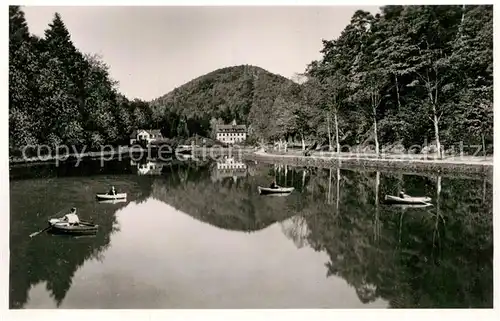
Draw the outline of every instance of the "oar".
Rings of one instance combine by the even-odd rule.
[[[31,238],[51,228],[51,226],[49,226],[37,232],[30,234],[29,237]]]

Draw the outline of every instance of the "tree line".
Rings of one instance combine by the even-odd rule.
[[[491,5],[449,5],[445,6],[384,6],[377,15],[361,10],[355,12],[350,22],[336,39],[323,41],[322,58],[309,64],[304,72],[292,81],[252,66],[239,66],[221,69],[198,78],[151,103],[159,116],[172,111],[183,113],[187,118],[203,123],[204,135],[210,133],[208,124],[225,123],[235,119],[249,126],[249,135],[252,139],[264,142],[280,141],[300,141],[305,149],[305,141],[328,145],[333,150],[340,150],[342,145],[370,145],[378,155],[384,147],[393,151],[417,145],[428,145],[428,151],[437,153],[439,157],[444,153],[460,149],[459,143],[479,146],[485,151],[492,152],[493,132],[493,11]],[[474,154],[474,147],[463,150]]]
[[[126,144],[132,131],[137,128],[155,128],[152,111],[148,102],[137,99],[131,100],[120,94],[117,89],[117,83],[110,76],[108,67],[99,56],[82,52],[76,48],[71,40],[69,32],[59,14],[55,13],[54,17],[42,37],[31,34],[23,11],[20,6],[9,6],[9,145],[11,153],[19,153],[20,149],[28,145],[47,145],[52,146],[65,145],[97,150],[103,144]]]
[[[333,40],[323,40],[322,59],[310,63],[305,73],[308,78],[310,108],[323,115],[323,119],[331,124],[327,126],[330,144],[351,143],[369,141],[374,143],[375,152],[379,153],[381,144],[400,143],[404,146],[422,145],[425,139],[434,145],[438,157],[450,146],[459,142],[485,146],[493,141],[493,7],[489,5],[454,6],[385,6],[375,15],[361,10],[357,11],[339,37]]]
[[[11,150],[30,144],[48,144],[85,145],[96,148],[101,144],[121,144],[127,142],[129,134],[136,128],[160,128],[165,137],[214,136],[214,125],[234,120],[248,126],[250,140],[265,142],[280,141],[300,141],[304,148],[307,140],[330,146],[332,150],[340,150],[340,146],[371,144],[377,154],[385,147],[407,148],[413,145],[432,144],[439,156],[461,140],[466,145],[478,145],[492,153],[493,130],[493,7],[489,5],[445,5],[439,6],[384,6],[376,15],[358,10],[337,39],[323,41],[322,58],[311,62],[296,81],[248,65],[223,68],[197,78],[150,102],[128,99],[117,92],[117,82],[110,77],[107,65],[97,56],[83,53],[76,49],[60,16],[56,13],[43,38],[30,35],[21,7],[10,6],[9,78],[9,125]]]

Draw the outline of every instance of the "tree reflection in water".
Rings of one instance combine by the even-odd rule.
[[[149,189],[151,184],[144,180],[137,180],[136,176],[130,177],[122,176],[121,180],[114,177],[104,177],[100,179],[80,178],[76,181],[70,177],[54,179],[20,180],[11,181],[10,191],[11,199],[10,266],[10,287],[9,304],[10,308],[22,308],[29,300],[28,293],[33,286],[40,283],[46,282],[46,286],[58,307],[60,306],[72,284],[72,280],[76,271],[88,260],[102,260],[103,252],[109,247],[111,235],[119,230],[119,226],[115,216],[115,212],[129,203],[105,204],[98,204],[95,200],[95,193],[107,187],[106,183],[112,181],[116,188],[128,192],[129,201],[141,202],[150,193]],[[75,237],[43,233],[30,239],[29,234],[46,226],[47,220],[63,209],[75,206],[81,219],[91,220],[100,226],[97,234],[92,237]],[[31,197],[26,197],[26,191],[30,193]]]
[[[492,185],[486,181],[436,176],[415,176],[351,170],[306,168],[283,166],[249,165],[246,175],[213,180],[213,165],[205,163],[164,164],[160,177],[150,177],[123,175],[119,176],[70,179],[66,178],[12,181],[11,186],[11,229],[10,308],[21,308],[28,300],[28,291],[34,285],[44,281],[58,305],[62,302],[71,285],[75,272],[86,260],[99,259],[109,245],[111,236],[117,229],[115,212],[128,203],[97,204],[93,198],[96,192],[111,181],[119,189],[129,193],[129,200],[140,202],[149,197],[162,201],[186,213],[196,219],[224,229],[249,233],[263,229],[280,222],[283,233],[299,248],[307,246],[328,253],[329,261],[325,263],[327,277],[334,275],[343,278],[354,288],[361,302],[368,303],[380,298],[389,301],[391,307],[491,307],[493,300],[493,269]],[[45,224],[46,219],[69,203],[75,204],[85,219],[90,217],[102,227],[95,238],[68,239],[44,234],[30,240],[27,236]],[[433,198],[433,207],[423,208],[387,206],[379,203],[386,194],[395,195],[402,187],[411,195],[427,195]],[[278,185],[295,187],[295,192],[286,197],[263,197],[257,194],[257,186],[267,186],[275,176]],[[28,190],[36,197],[26,198],[24,192]]]
[[[309,243],[314,249],[327,252],[331,260],[326,264],[328,276],[335,275],[343,278],[356,289],[359,298],[364,304],[382,298],[389,301],[392,307],[416,308],[421,307],[492,307],[493,295],[492,250],[492,186],[484,181],[447,178],[406,176],[398,183],[401,177],[367,172],[342,171],[343,180],[337,180],[340,184],[340,207],[331,206],[328,201],[321,202],[320,197],[324,190],[331,192],[328,172],[319,172],[311,180],[311,185],[304,194],[311,194],[314,189],[316,195],[302,195],[306,199],[315,199],[316,203],[310,203],[306,212],[288,221],[288,225],[285,234],[295,242],[303,235],[307,235]],[[397,186],[403,186],[409,194],[430,195],[435,203],[431,208],[404,208],[378,204],[383,195],[397,193]],[[304,233],[304,219],[309,231]]]

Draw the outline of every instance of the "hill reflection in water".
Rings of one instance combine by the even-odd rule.
[[[210,308],[403,307],[491,307],[493,299],[492,248],[492,186],[486,181],[436,177],[391,175],[384,173],[246,164],[244,176],[240,166],[237,175],[219,174],[214,163],[186,163],[179,164],[162,164],[160,174],[147,176],[116,173],[86,177],[68,177],[13,180],[11,184],[11,251],[10,308],[60,307],[75,308]],[[95,238],[74,240],[41,235],[31,241],[27,236],[38,229],[50,215],[69,203],[74,204],[104,227]],[[379,200],[386,194],[393,194],[402,187],[410,194],[432,196],[435,201],[431,208],[405,208],[380,205]],[[94,193],[111,183],[130,195],[128,203],[98,204],[93,199]],[[267,186],[273,178],[278,184],[296,187],[296,192],[286,198],[264,197],[257,194],[257,186]],[[27,188],[37,197],[23,200]],[[126,171],[134,174],[134,168],[128,164]]]

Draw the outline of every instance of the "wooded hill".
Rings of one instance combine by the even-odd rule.
[[[107,66],[95,56],[81,53],[72,44],[69,33],[58,13],[42,39],[29,34],[24,15],[19,7],[10,7],[10,83],[10,148],[19,148],[27,144],[83,144],[94,146],[123,143],[134,128],[161,128],[165,137],[212,136],[215,123],[227,123],[234,120],[249,126],[250,141],[297,140],[327,141],[333,146],[372,143],[377,151],[381,146],[399,143],[407,147],[415,144],[436,143],[444,150],[461,141],[466,145],[487,146],[493,142],[493,7],[489,5],[444,6],[385,6],[375,15],[358,10],[337,39],[323,40],[322,58],[307,65],[299,81],[292,81],[254,66],[247,65],[223,68],[197,78],[150,102],[128,100],[116,91],[116,82],[110,79]]]
[[[255,137],[266,139],[272,138],[276,122],[276,103],[279,98],[290,104],[299,100],[300,86],[287,78],[274,74],[255,66],[244,65],[224,68],[217,70],[197,78],[175,89],[171,92],[151,102],[152,113],[162,123],[167,135],[172,136],[183,134],[181,130],[177,130],[179,122],[187,124],[186,135],[196,133],[207,136],[213,135],[212,131],[217,123],[223,124],[235,120],[240,124],[249,125],[251,134]]]

